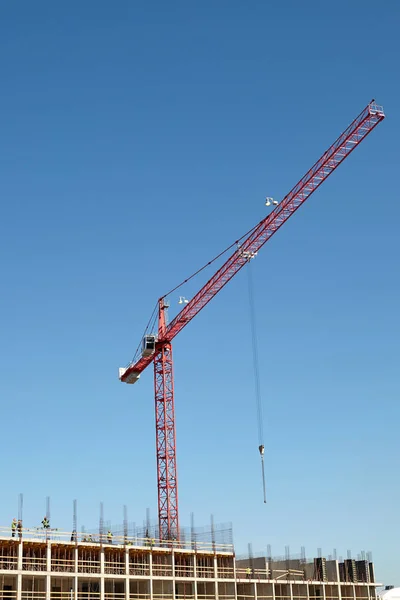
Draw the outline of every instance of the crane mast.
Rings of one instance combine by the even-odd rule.
[[[158,499],[159,533],[160,539],[178,539],[179,535],[178,500],[177,472],[176,461],[176,445],[173,372],[172,347],[171,342],[156,342],[154,356],[154,376],[155,398],[157,468],[158,476]],[[158,313],[158,324],[159,338],[163,338],[166,327],[166,304],[163,297],[159,300]]]
[[[119,377],[122,382],[135,383],[148,365],[154,361],[157,464],[158,474],[158,502],[160,539],[179,538],[178,500],[173,375],[172,340],[241,269],[310,196],[385,117],[383,109],[372,100],[267,217],[260,221],[237,246],[234,252],[209,280],[185,306],[171,322],[167,325],[165,295],[158,300],[158,336],[149,336],[144,346],[141,357],[120,370]]]

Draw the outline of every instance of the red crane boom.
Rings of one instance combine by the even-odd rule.
[[[172,347],[171,341],[260,249],[273,235],[359,144],[385,117],[383,109],[372,100],[267,217],[254,227],[228,259],[168,325],[166,324],[164,295],[158,302],[158,336],[152,340],[150,335],[147,341],[149,347],[144,346],[141,358],[120,371],[120,380],[127,383],[135,383],[144,369],[154,361],[158,489],[159,531],[160,539],[179,538],[178,495],[176,458]]]

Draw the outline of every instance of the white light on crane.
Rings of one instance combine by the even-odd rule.
[[[276,205],[280,204],[279,203],[279,202],[275,200],[271,197],[267,197],[265,203],[266,206],[270,206],[271,204]]]
[[[250,260],[256,257],[257,256],[257,252],[245,251],[243,251],[242,254],[246,259]]]
[[[188,300],[183,296],[180,296],[179,299],[178,304],[186,304],[190,301]]]

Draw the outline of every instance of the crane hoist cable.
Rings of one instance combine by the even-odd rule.
[[[265,479],[264,448],[264,435],[262,403],[261,392],[259,366],[259,361],[258,344],[254,295],[254,290],[251,264],[252,260],[249,258],[247,271],[248,275],[249,310],[250,314],[251,333],[252,341],[253,363],[255,390],[256,408],[257,420],[259,451],[261,463],[263,490],[263,498],[265,504],[266,502],[266,484]]]

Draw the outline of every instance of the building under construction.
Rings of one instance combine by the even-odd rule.
[[[249,600],[375,600],[377,596],[373,563],[368,560],[346,560],[326,559],[321,556],[312,559],[298,558],[274,559],[267,557],[236,559],[233,544],[222,544],[216,541],[166,541],[153,538],[100,533],[93,535],[62,532],[57,530],[36,529],[15,531],[0,529],[0,556],[1,598],[11,600]]]

